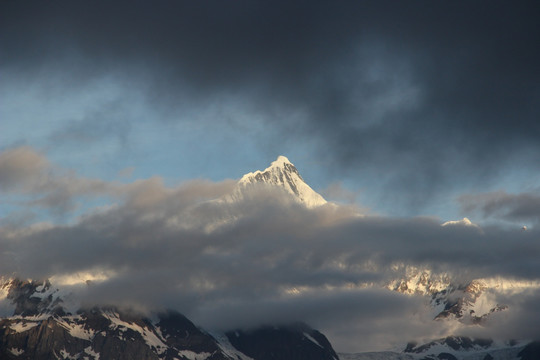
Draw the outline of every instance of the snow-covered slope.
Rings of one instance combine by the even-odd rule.
[[[240,179],[235,190],[234,198],[238,199],[242,197],[242,192],[256,184],[264,184],[278,187],[293,195],[295,199],[310,208],[318,207],[327,203],[325,199],[308,185],[303,180],[295,166],[284,156],[279,156],[269,167],[262,171],[257,171],[246,174]]]

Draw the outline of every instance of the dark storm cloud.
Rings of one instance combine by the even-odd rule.
[[[260,115],[280,135],[303,141],[315,139],[324,161],[352,175],[362,174],[398,188],[409,186],[408,195],[392,201],[421,205],[429,199],[433,190],[446,191],[457,183],[486,182],[512,163],[515,158],[534,160],[538,152],[540,84],[540,31],[537,25],[540,9],[536,2],[382,2],[219,2],[205,3],[160,1],[156,2],[106,2],[4,3],[0,28],[2,50],[0,57],[2,67],[22,79],[40,78],[49,72],[67,88],[84,85],[89,79],[113,74],[130,86],[146,89],[149,101],[156,106],[170,108],[207,104],[225,93],[237,96],[251,113]],[[278,152],[272,139],[261,139],[261,145]]]
[[[403,296],[398,293],[389,292],[383,289],[366,289],[347,290],[321,291],[278,299],[270,298],[243,299],[234,301],[227,301],[205,304],[198,315],[204,323],[211,327],[226,330],[225,326],[248,327],[257,326],[261,324],[287,324],[309,318],[314,326],[326,326],[337,323],[351,325],[351,323],[360,319],[365,323],[374,323],[378,320],[390,317],[400,317],[405,313],[409,314],[419,310],[421,303],[418,298]]]
[[[540,221],[540,194],[534,192],[514,194],[511,194],[504,191],[486,193],[463,195],[459,198],[463,211],[469,212],[474,211],[479,212],[485,218],[493,218],[501,220],[529,222],[536,224]]]

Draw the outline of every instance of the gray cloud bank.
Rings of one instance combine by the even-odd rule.
[[[508,193],[504,191],[475,194],[463,195],[459,198],[463,211],[469,212],[474,211],[479,213],[485,218],[492,218],[500,220],[517,221],[536,225],[540,220],[540,194],[534,191],[515,194]]]
[[[457,279],[471,279],[497,276],[513,279],[540,281],[540,246],[538,230],[522,231],[495,227],[480,228],[458,224],[442,226],[436,218],[396,218],[377,216],[358,216],[353,208],[330,205],[310,210],[290,200],[290,196],[275,189],[255,188],[243,201],[235,203],[219,200],[232,191],[235,182],[193,181],[175,186],[167,186],[157,177],[126,184],[101,182],[91,196],[102,196],[105,191],[113,204],[89,211],[69,225],[41,224],[21,226],[4,219],[0,228],[0,275],[41,278],[88,272],[108,274],[109,280],[97,281],[86,289],[83,297],[87,303],[113,303],[145,309],[176,308],[202,324],[216,328],[251,326],[266,322],[306,321],[327,331],[341,350],[373,349],[418,338],[448,334],[446,322],[435,322],[422,311],[425,302],[419,297],[402,295],[374,288],[364,288],[365,284],[384,284],[402,275],[392,266],[404,264],[446,272]],[[495,316],[492,325],[484,333],[504,337],[516,334],[531,338],[538,336],[536,319],[527,315],[536,313],[537,291],[519,295],[521,299],[508,298],[499,300],[516,305],[510,312]],[[23,147],[0,153],[0,174],[12,169],[10,176],[0,176],[3,194],[21,191],[13,185],[31,173],[53,168],[45,158],[29,148]],[[89,196],[88,179],[74,175],[70,179],[70,188],[60,175],[51,176],[46,186],[27,188],[36,193],[61,192],[75,202],[80,195]],[[11,160],[18,158],[16,167]]]
[[[197,3],[187,1],[133,2],[23,2],[8,1],[3,3],[0,18],[0,65],[6,80],[18,83],[30,82],[58,97],[103,77],[111,77],[130,89],[140,89],[156,112],[172,111],[181,122],[194,109],[231,101],[251,118],[256,118],[275,131],[275,137],[260,137],[260,146],[278,154],[283,138],[313,143],[324,161],[344,174],[374,178],[396,191],[384,191],[393,202],[404,202],[415,208],[429,201],[430,197],[462,184],[488,184],[507,169],[519,170],[538,153],[540,78],[539,30],[537,23],[540,12],[537,2],[482,1],[473,3],[420,1],[412,3],[390,1],[321,3],[248,1]],[[202,119],[211,124],[234,118],[234,114]],[[128,125],[111,125],[96,130],[124,132]],[[407,195],[395,196],[406,185]],[[116,117],[113,122],[130,121]]]

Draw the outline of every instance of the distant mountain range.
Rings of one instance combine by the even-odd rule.
[[[305,359],[336,360],[337,356],[325,336],[306,325],[300,323],[283,326],[264,327],[248,330],[238,330],[211,334],[199,328],[180,313],[169,311],[155,314],[150,318],[137,313],[110,307],[79,308],[76,313],[65,312],[62,298],[56,295],[59,291],[48,281],[23,281],[12,279],[3,282],[0,286],[5,297],[14,307],[13,315],[0,319],[0,359],[7,359],[168,359],[212,360],[289,359]]]
[[[220,333],[204,331],[175,310],[144,315],[132,310],[110,306],[82,306],[72,303],[70,295],[47,280],[21,280],[14,276],[4,276],[0,282],[0,309],[5,315],[0,321],[0,359],[113,359],[268,360],[272,359],[291,360],[337,360],[338,356],[325,336],[304,323],[282,324],[267,324],[251,329],[233,329]],[[535,283],[519,283],[501,279],[479,279],[460,283],[447,274],[437,274],[428,269],[420,269],[404,264],[396,269],[396,278],[388,283],[366,284],[413,296],[424,296],[434,321],[453,321],[472,326],[481,326],[493,313],[507,310],[506,304],[493,303],[491,293],[499,291],[519,291],[540,285]],[[489,339],[473,339],[456,335],[423,344],[408,343],[400,352],[378,352],[354,354],[338,354],[341,360],[468,359],[473,360],[540,359],[540,343],[528,340],[497,343]],[[251,189],[263,187],[286,194],[294,204],[312,209],[322,206],[338,206],[328,202],[304,182],[295,166],[282,155],[265,170],[248,173],[240,179],[231,194],[212,201],[212,206],[224,205],[222,213],[217,212],[211,229],[238,219],[238,214],[226,207],[248,200]],[[445,224],[448,226],[473,225],[463,220]]]

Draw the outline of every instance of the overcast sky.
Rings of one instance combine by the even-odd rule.
[[[364,336],[366,344],[391,339],[396,305],[414,310],[417,302],[373,291],[346,294],[319,292],[309,304],[276,296],[284,288],[302,286],[315,288],[384,279],[384,270],[376,274],[355,268],[352,264],[374,261],[382,268],[398,261],[447,270],[463,269],[467,277],[495,275],[537,280],[540,276],[535,226],[540,218],[540,7],[537,2],[342,1],[338,2],[279,1],[39,2],[3,1],[0,10],[0,198],[1,272],[35,276],[98,269],[115,274],[116,283],[104,284],[102,293],[117,294],[106,289],[130,287],[141,262],[163,305],[177,305],[210,325],[227,308],[222,323],[243,325],[247,315],[266,307],[268,320],[305,310],[304,316],[337,336],[331,340],[350,350],[357,341],[341,333],[332,317],[352,326],[347,314],[325,310],[351,307],[376,330]],[[355,211],[345,206],[340,213],[308,212],[280,204],[249,204],[239,212],[252,214],[250,220],[224,232],[208,234],[203,225],[220,211],[203,207],[190,212],[195,228],[170,227],[180,212],[197,203],[225,194],[244,173],[264,168],[280,154],[289,157],[309,184],[327,198],[370,212],[369,220],[342,220]],[[171,274],[188,273],[190,282],[176,284],[190,295],[180,300],[168,286]],[[440,223],[466,216],[486,228],[440,228]],[[433,330],[429,322],[399,318],[412,326],[410,334],[421,337]],[[199,289],[202,274],[224,287]],[[187,259],[180,267],[171,255],[179,252]],[[333,268],[335,262],[348,263],[347,272]],[[513,327],[524,319],[523,313],[515,312]],[[223,303],[196,298],[208,290],[207,299],[223,299]],[[268,233],[249,246],[254,233]],[[139,293],[142,305],[156,304]],[[526,308],[535,302],[523,300],[516,308]],[[324,231],[310,224],[315,220],[325,225]],[[246,267],[254,269],[250,279],[244,278]],[[225,263],[238,265],[224,272]],[[364,304],[381,304],[378,311]],[[518,231],[524,224],[530,228],[526,233]],[[285,238],[290,247],[282,253]],[[451,249],[440,244],[458,243]]]

